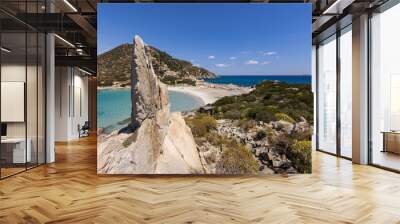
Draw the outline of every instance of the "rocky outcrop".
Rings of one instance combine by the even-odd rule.
[[[170,117],[170,124],[165,138],[162,146],[162,150],[157,162],[155,173],[160,174],[170,173],[189,174],[195,174],[204,173],[204,169],[202,163],[201,163],[199,154],[196,148],[196,144],[190,129],[186,124],[185,121],[180,113],[172,113]]]
[[[185,122],[180,113],[175,113],[171,115],[169,111],[168,95],[166,85],[159,81],[148,58],[145,46],[142,40],[139,36],[135,36],[134,45],[131,77],[132,87],[131,93],[132,105],[132,111],[130,124],[125,128],[104,137],[98,138],[98,173],[107,174],[152,174],[156,173],[165,174],[182,174],[205,173],[190,129],[186,126]]]
[[[134,43],[132,67],[131,84],[132,82],[131,93],[131,101],[132,105],[131,116],[131,124],[129,125],[130,131],[135,131],[136,128],[140,126],[143,121],[147,119],[154,120],[160,128],[160,135],[162,135],[163,129],[167,124],[169,115],[168,92],[166,85],[160,82],[154,72],[152,65],[148,59],[143,41],[139,36],[135,36]]]
[[[268,174],[277,173],[295,173],[297,172],[286,155],[271,144],[266,136],[261,138],[257,137],[257,132],[261,130],[270,130],[266,134],[275,136],[285,132],[286,133],[295,131],[295,127],[299,127],[298,129],[309,131],[309,125],[305,120],[301,122],[292,124],[290,122],[280,121],[273,121],[269,123],[257,122],[253,128],[246,130],[238,126],[235,120],[221,119],[217,121],[217,133],[226,137],[235,139],[242,144],[246,145],[246,146],[258,160],[260,173]],[[203,144],[207,147],[200,148],[202,151],[207,150],[203,157],[208,161],[208,158],[215,153],[218,155],[218,149],[209,145]],[[211,167],[212,172],[214,164],[209,162],[208,163],[208,167]]]

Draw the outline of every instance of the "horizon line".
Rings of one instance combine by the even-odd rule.
[[[312,76],[312,74],[282,74],[278,75],[278,74],[258,75],[239,75],[230,74],[226,75],[215,75],[218,76]]]

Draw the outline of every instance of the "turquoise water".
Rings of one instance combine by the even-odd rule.
[[[194,109],[199,108],[202,104],[202,103],[201,99],[199,99],[190,95],[179,92],[173,91],[169,91],[170,108],[171,112],[175,112],[180,111],[178,112],[186,111],[190,111]]]
[[[206,82],[221,84],[233,84],[241,86],[252,86],[266,80],[273,81],[277,80],[278,81],[285,82],[293,84],[311,84],[311,76],[307,75],[296,75],[298,76],[290,75],[282,75],[278,76],[276,75],[274,76],[220,76],[214,79],[205,79]]]
[[[121,128],[127,124],[125,123],[120,123],[130,117],[131,109],[130,89],[106,89],[104,90],[98,90],[97,94],[98,106],[98,127],[106,128],[108,131]],[[311,84],[311,76],[221,76],[214,79],[206,79],[207,82],[225,84],[234,84],[244,86],[252,86],[265,80],[278,80],[284,82],[302,84]],[[201,101],[195,97],[179,92],[169,91],[170,110],[173,112],[180,111],[189,111],[197,108],[201,106]]]
[[[106,89],[102,90],[98,90],[97,95],[98,127],[107,128],[108,131],[118,129],[126,125],[122,123],[118,124],[120,122],[130,117],[131,109],[131,104],[130,89]],[[189,111],[197,108],[201,106],[201,101],[193,96],[189,95],[179,92],[169,91],[170,110],[173,112],[182,111]]]

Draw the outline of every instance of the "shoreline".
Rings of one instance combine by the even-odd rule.
[[[243,87],[231,84],[215,84],[203,82],[199,82],[199,84],[195,86],[181,85],[174,85],[176,86],[169,85],[167,90],[172,91],[181,92],[201,99],[204,103],[204,105],[210,104],[226,96],[240,95],[248,93],[254,88],[248,87]]]
[[[198,83],[196,86],[182,85],[167,85],[168,91],[178,92],[189,95],[199,101],[202,106],[213,103],[223,97],[228,96],[239,95],[248,93],[254,88],[234,85],[232,84],[219,84],[209,83],[202,81],[198,81]],[[126,86],[122,87],[118,86],[103,86],[98,88],[98,90],[112,90],[129,89],[131,86]]]
[[[200,102],[200,106],[204,106],[204,105],[208,104],[214,100],[209,96],[198,91],[190,89],[186,86],[168,86],[168,91],[176,92],[185,94],[190,96],[194,98]]]
[[[123,87],[119,86],[97,86],[97,90],[110,90],[125,89],[130,89],[131,87],[132,86],[128,85]]]
[[[205,100],[203,97],[201,97],[198,95],[191,92],[187,92],[187,91],[175,88],[173,87],[175,86],[168,86],[168,92],[182,93],[183,94],[191,97],[196,101],[199,103],[200,107],[206,105]]]

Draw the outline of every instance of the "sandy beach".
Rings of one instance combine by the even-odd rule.
[[[180,92],[191,95],[197,98],[201,99],[204,105],[211,103],[213,103],[224,96],[228,96],[244,94],[250,92],[253,88],[245,87],[241,87],[234,85],[208,84],[210,83],[201,83],[196,86],[185,86],[181,85],[177,86],[168,86],[168,90],[173,91]]]
[[[197,86],[182,85],[178,85],[174,86],[168,85],[168,90],[171,91],[179,92],[193,96],[200,101],[202,105],[213,103],[219,99],[225,96],[230,96],[244,94],[249,92],[253,89],[249,87],[243,87],[231,84],[215,84],[207,83],[203,81],[198,81]],[[100,86],[96,88],[99,90],[126,89],[130,89],[132,87],[128,86],[121,87],[119,86]]]

